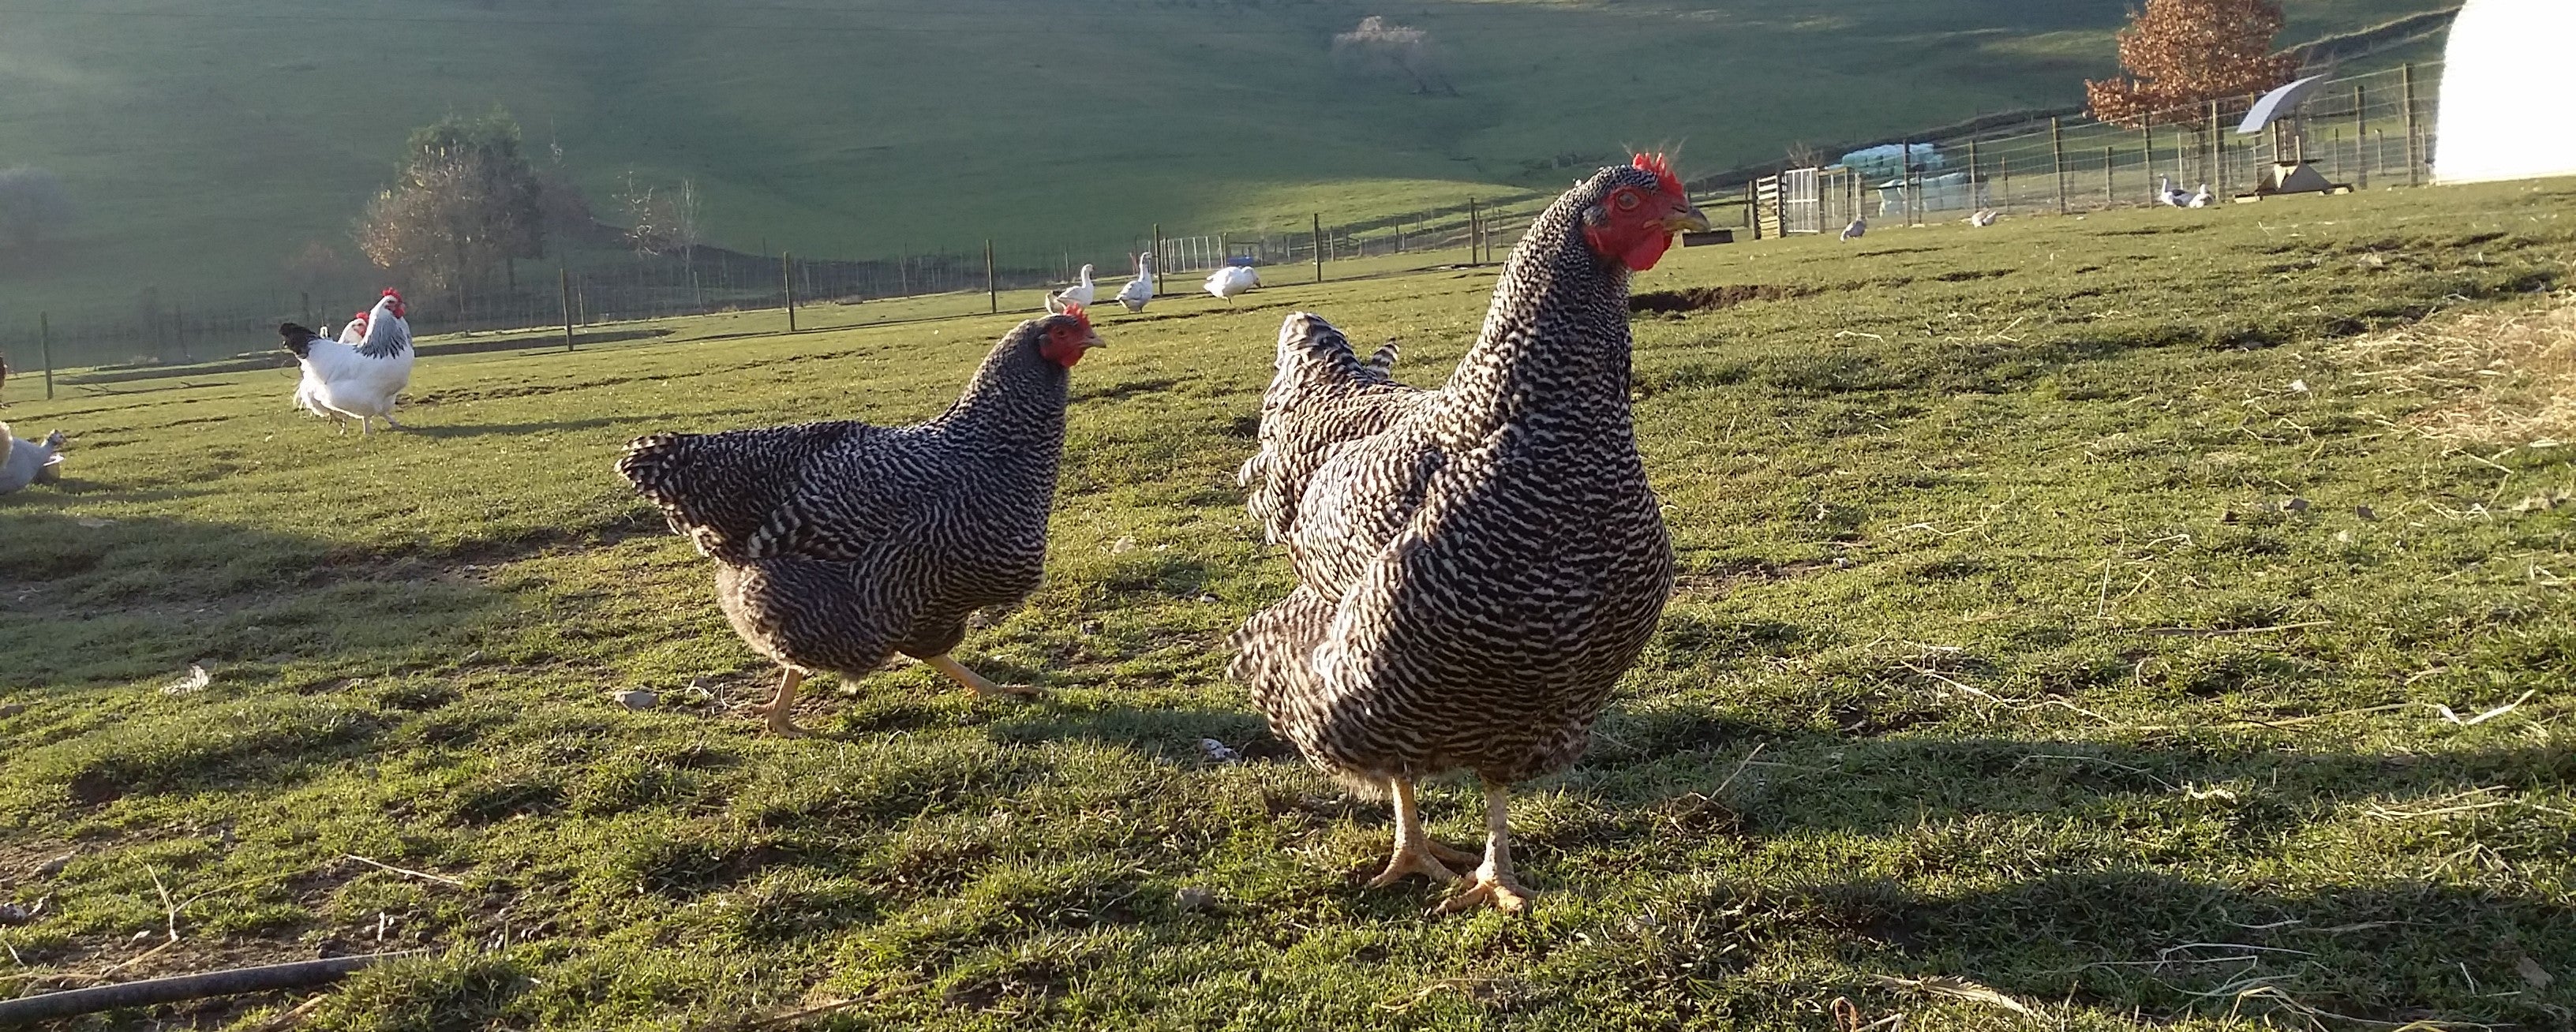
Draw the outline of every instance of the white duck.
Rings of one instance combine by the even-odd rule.
[[[1061,306],[1066,304],[1085,306],[1092,304],[1096,296],[1096,286],[1094,280],[1095,267],[1089,263],[1081,267],[1078,282],[1051,296],[1050,311],[1059,311]]]
[[[13,439],[7,424],[0,424],[0,495],[13,493],[37,482],[51,482],[59,479],[61,458],[60,451],[66,439],[61,431],[56,430],[41,442]]]
[[[397,397],[406,388],[415,357],[401,297],[389,288],[366,319],[363,339],[354,345],[326,339],[295,323],[282,323],[279,330],[287,349],[296,355],[304,373],[296,395],[299,406],[334,419],[345,433],[345,418],[360,418],[363,436],[371,431],[371,419],[382,417],[390,427],[401,428],[392,415]]]
[[[2156,202],[2164,206],[2181,207],[2186,205],[2187,195],[2173,187],[2168,177],[2160,176],[2155,196]]]
[[[2185,206],[2189,208],[2207,208],[2214,202],[2214,197],[2207,184],[2203,183],[2198,188],[2185,202]]]
[[[1840,234],[1839,241],[1849,241],[1862,238],[1867,230],[1867,224],[1864,217],[1855,217]]]
[[[1972,226],[1979,227],[1989,227],[1999,220],[2000,213],[1992,209],[1979,209],[1968,217],[1965,221]]]
[[[1142,252],[1137,257],[1136,275],[1116,294],[1116,299],[1131,312],[1141,312],[1155,295],[1153,260],[1151,252]]]
[[[1227,265],[1215,270],[1207,277],[1203,286],[1207,292],[1230,303],[1235,297],[1261,285],[1256,270],[1249,266]]]

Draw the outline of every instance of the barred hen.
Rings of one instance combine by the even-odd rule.
[[[1288,545],[1299,586],[1235,632],[1232,669],[1276,731],[1318,766],[1361,790],[1391,790],[1396,807],[1395,852],[1374,888],[1416,872],[1446,883],[1477,856],[1428,841],[1415,804],[1414,781],[1464,768],[1483,783],[1489,838],[1471,885],[1440,905],[1447,912],[1488,904],[1516,913],[1532,893],[1512,873],[1507,826],[1508,785],[1565,768],[1580,756],[1617,680],[1651,638],[1674,574],[1669,540],[1637,450],[1630,408],[1629,273],[1653,267],[1677,230],[1707,226],[1661,158],[1642,155],[1630,166],[1603,169],[1544,211],[1508,259],[1478,339],[1442,389],[1409,395],[1372,377],[1330,327],[1283,327],[1277,376],[1265,401],[1261,454],[1245,469],[1255,515]]]
[[[1102,344],[1080,306],[1022,323],[997,343],[948,412],[926,423],[895,429],[846,420],[698,435],[656,434],[631,442],[616,469],[662,509],[674,529],[715,560],[719,604],[742,639],[784,668],[779,690],[763,712],[770,730],[788,737],[802,734],[789,717],[802,679],[817,669],[863,678],[897,651],[921,659],[970,692],[1033,694],[1033,689],[996,685],[950,658],[973,611],[1020,603],[1040,585],[1048,521],[1064,439],[1069,371],[1085,351]]]

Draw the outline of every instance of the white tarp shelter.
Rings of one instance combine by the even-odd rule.
[[[2576,42],[2576,0],[2468,0],[2449,31],[2435,132],[2434,169],[2436,181],[2458,183],[2576,174],[2576,134],[2567,133],[2566,61]]]

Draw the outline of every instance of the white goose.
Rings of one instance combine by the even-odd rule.
[[[2184,204],[2189,208],[2207,208],[2214,202],[2214,197],[2207,184],[2203,182]]]
[[[1249,266],[1227,265],[1212,272],[1207,278],[1203,286],[1208,293],[1231,303],[1235,297],[1261,285],[1256,271]]]
[[[1056,306],[1067,304],[1079,306],[1089,306],[1096,299],[1096,286],[1094,280],[1094,265],[1086,264],[1081,267],[1079,278],[1076,283],[1052,296]],[[1058,309],[1051,305],[1051,312]]]
[[[1116,299],[1131,312],[1142,312],[1148,303],[1155,295],[1153,260],[1151,251],[1138,254],[1135,276],[1116,294]]]
[[[2155,198],[2157,203],[2165,206],[2182,207],[2186,205],[2187,195],[2173,187],[2168,177],[2159,176]]]

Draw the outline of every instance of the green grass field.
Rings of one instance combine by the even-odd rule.
[[[291,408],[284,371],[191,375],[33,400],[11,379],[8,421],[72,434],[67,483],[0,499],[0,898],[41,912],[1,934],[0,996],[327,953],[429,949],[333,988],[303,1018],[313,1029],[722,1028],[843,1001],[804,1022],[832,1028],[1836,1029],[1831,1000],[1920,1029],[2555,1028],[2576,1014],[2576,762],[2568,747],[2576,621],[2566,449],[2432,438],[2426,418],[2473,386],[2408,392],[2338,357],[2356,333],[2531,306],[2576,264],[2576,180],[1922,228],[1675,251],[1638,289],[1701,291],[1714,307],[1637,321],[1636,413],[1686,575],[1583,763],[1517,794],[1523,875],[1545,893],[1529,916],[1426,917],[1430,887],[1361,888],[1384,857],[1390,815],[1285,756],[1223,672],[1223,635],[1290,582],[1241,511],[1230,474],[1248,451],[1279,317],[1311,307],[1366,341],[1402,337],[1406,380],[1436,382],[1475,334],[1490,269],[1264,289],[1231,309],[1203,296],[1101,317],[1108,347],[1080,365],[1046,588],[968,636],[967,661],[1051,689],[1043,703],[972,700],[916,666],[817,688],[806,742],[761,739],[744,711],[773,681],[714,608],[709,567],[609,470],[627,437],[851,415],[891,423],[935,414],[1009,319],[983,316],[778,336],[767,313],[688,322],[659,344],[425,359],[400,434],[345,438]],[[259,1026],[302,994],[97,1017],[77,1027]],[[1448,784],[1425,793],[1435,834],[1474,837],[1473,792]],[[2031,1014],[1887,981],[1943,978],[1992,987]],[[1196,743],[1212,736],[1254,759],[1212,766]],[[665,704],[631,713],[607,696],[641,686]],[[164,691],[194,661],[214,675],[202,691]]]
[[[1829,6],[1733,0],[1421,0],[1398,7],[1277,0],[814,0],[719,5],[681,0],[212,0],[0,0],[0,165],[37,164],[65,176],[79,212],[69,238],[35,256],[0,256],[0,333],[32,332],[38,310],[65,321],[127,320],[145,288],[186,311],[295,310],[287,259],[315,240],[355,258],[348,231],[370,196],[389,181],[408,130],[451,112],[514,111],[541,161],[552,147],[604,212],[625,171],[668,184],[689,175],[704,188],[712,243],[742,251],[856,258],[976,250],[989,236],[1011,254],[1123,254],[1155,222],[1176,233],[1279,229],[1454,205],[1510,188],[1562,189],[1559,154],[1597,159],[1631,146],[1679,146],[1690,169],[1713,170],[1778,156],[1793,140],[1821,144],[1911,132],[1985,111],[2074,102],[2083,76],[2108,74],[2127,0],[1846,0]],[[1335,64],[1329,39],[1372,13],[1428,28],[1446,49],[1460,97],[1424,96]],[[2287,44],[2437,6],[2441,0],[2291,0]]]

